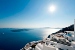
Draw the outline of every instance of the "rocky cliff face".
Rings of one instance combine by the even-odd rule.
[[[63,28],[60,30],[54,33],[52,34],[54,34],[66,31],[74,31],[74,24],[71,25],[67,27]]]
[[[61,29],[63,30],[61,30],[62,32],[67,31],[74,31],[74,24],[67,27]]]

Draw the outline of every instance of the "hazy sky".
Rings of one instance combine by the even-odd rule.
[[[63,27],[68,26],[74,23],[75,15],[75,0],[0,0],[0,27],[4,27],[9,28],[7,27],[16,28],[14,27],[18,28],[18,27],[22,28],[20,27],[24,28],[27,27],[25,28],[29,27],[27,28],[32,27],[30,28],[37,27]],[[53,5],[57,8],[56,9],[52,14],[49,10],[49,7],[52,5]]]

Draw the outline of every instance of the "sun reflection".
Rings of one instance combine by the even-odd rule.
[[[44,29],[43,32],[44,37],[42,38],[45,38],[49,35],[56,32],[57,31],[61,29]]]

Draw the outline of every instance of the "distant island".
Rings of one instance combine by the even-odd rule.
[[[49,27],[39,28],[42,29],[47,29],[45,28],[50,29],[60,29],[60,30],[54,33],[51,34],[54,34],[67,31],[74,31],[74,24],[73,24],[69,26],[64,28],[53,28]],[[31,30],[33,29],[31,29],[15,29],[10,31],[15,32],[27,31]]]
[[[30,29],[14,29],[16,30],[11,30],[12,32],[16,32],[27,31],[32,30]]]
[[[47,27],[46,27],[41,28],[44,29],[63,29],[58,27],[57,28]]]

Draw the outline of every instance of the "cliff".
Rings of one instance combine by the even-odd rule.
[[[63,28],[60,30],[52,34],[55,34],[66,31],[74,31],[74,24],[71,25],[67,27]]]

